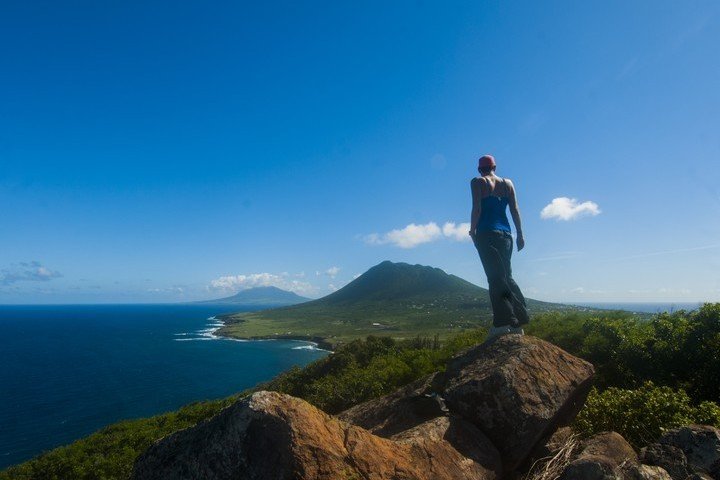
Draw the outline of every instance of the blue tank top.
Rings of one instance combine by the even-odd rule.
[[[498,231],[504,231],[510,233],[511,229],[506,213],[506,209],[508,205],[508,201],[507,197],[500,197],[493,195],[489,195],[481,200],[481,215],[477,225],[476,232],[497,230]],[[507,193],[507,184],[504,185]],[[503,178],[503,183],[506,183]]]

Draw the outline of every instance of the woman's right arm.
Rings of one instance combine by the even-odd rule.
[[[481,213],[481,202],[480,197],[481,195],[479,182],[477,178],[473,178],[471,181],[471,185],[472,205],[470,227],[470,231],[469,233],[472,238],[475,239],[475,233],[477,226]]]

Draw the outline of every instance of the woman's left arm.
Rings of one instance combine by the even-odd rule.
[[[506,180],[510,189],[508,199],[509,206],[512,218],[516,228],[517,238],[516,242],[518,251],[520,251],[524,248],[525,244],[520,213],[516,193],[514,186],[510,180]]]

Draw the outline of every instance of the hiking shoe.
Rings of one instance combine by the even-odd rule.
[[[524,335],[524,330],[520,327],[514,327],[508,325],[504,326],[498,327],[493,327],[489,330],[486,342],[501,336],[509,334],[517,334]]]
[[[491,327],[488,333],[487,340],[506,334],[510,333],[510,329],[513,327],[507,326],[494,327],[496,326]]]

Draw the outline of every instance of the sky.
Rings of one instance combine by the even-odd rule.
[[[314,298],[328,294],[383,260],[435,266],[482,286],[487,285],[479,258],[467,234],[470,211],[470,182],[482,153],[496,156],[499,175],[514,180],[523,221],[526,248],[513,254],[513,275],[528,298],[565,302],[720,301],[720,4],[714,1],[647,1],[627,2],[178,2],[10,1],[0,6],[0,303],[82,303],[169,302],[219,298],[253,286],[274,285]]]

